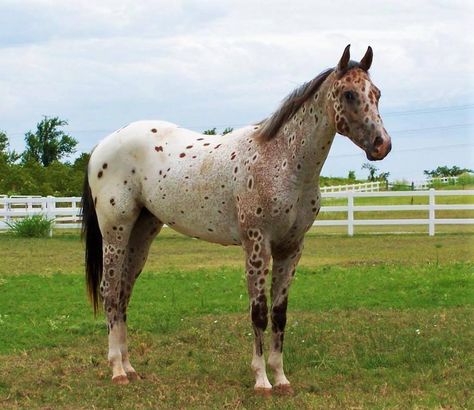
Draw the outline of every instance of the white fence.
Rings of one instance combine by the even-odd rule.
[[[7,222],[20,218],[37,214],[41,214],[50,219],[55,219],[55,228],[79,228],[81,220],[80,215],[80,209],[81,197],[43,197],[11,196],[13,197],[0,196],[0,229],[8,229]]]
[[[450,177],[438,177],[428,178],[427,180],[423,181],[418,181],[413,183],[413,188],[417,190],[426,190],[430,188],[434,183],[443,184],[451,184],[449,183],[456,184],[459,177],[453,176]]]
[[[435,225],[459,225],[474,224],[474,218],[436,218],[436,211],[440,210],[447,211],[474,211],[474,204],[446,204],[436,203],[436,198],[454,196],[474,196],[474,190],[450,190],[436,191],[432,189],[428,191],[414,191],[408,192],[404,191],[372,192],[358,192],[350,191],[321,194],[324,199],[342,199],[346,203],[342,205],[328,205],[321,208],[321,217],[314,222],[314,226],[347,226],[347,234],[353,236],[355,226],[387,226],[424,225],[428,227],[429,236],[435,235]],[[80,197],[12,197],[0,196],[0,229],[8,229],[6,222],[19,218],[36,214],[42,214],[49,218],[55,218],[55,228],[80,228]],[[367,198],[369,197],[387,197],[391,198],[406,197],[428,197],[428,204],[360,205],[355,204],[356,198]],[[377,211],[392,212],[407,211],[426,211],[426,218],[380,219],[356,219],[355,213],[373,212]],[[325,212],[342,212],[346,214],[343,219],[324,219]]]
[[[354,184],[344,185],[328,186],[320,188],[321,193],[325,193],[344,192],[348,191],[361,192],[373,192],[380,191],[381,187],[381,181],[377,181],[375,182],[360,183]]]
[[[436,210],[453,211],[474,211],[474,204],[444,204],[436,203],[436,197],[463,196],[474,196],[474,190],[442,190],[438,191],[431,189],[428,191],[414,191],[410,192],[398,191],[374,192],[362,192],[360,193],[348,191],[343,193],[323,194],[323,198],[343,198],[347,200],[347,205],[327,206],[323,206],[320,212],[347,212],[347,218],[334,220],[318,219],[314,222],[314,226],[347,226],[347,232],[349,236],[354,235],[354,226],[385,226],[422,225],[427,225],[429,235],[434,237],[436,225],[470,225],[474,224],[474,218],[436,218]],[[424,205],[413,204],[377,205],[355,205],[353,201],[357,198],[366,198],[369,197],[388,197],[392,198],[401,197],[428,197],[428,204]],[[355,219],[355,212],[373,212],[386,211],[392,212],[405,211],[427,211],[427,218],[380,219]]]

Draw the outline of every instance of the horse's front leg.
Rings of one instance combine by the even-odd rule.
[[[246,253],[246,271],[250,304],[250,311],[255,340],[254,338],[253,356],[251,367],[255,374],[256,382],[254,388],[258,393],[269,394],[272,387],[267,377],[263,352],[263,341],[264,335],[268,322],[268,314],[267,301],[265,293],[265,284],[268,276],[271,253],[269,244],[259,229],[247,229],[247,237],[243,242],[243,246]]]
[[[286,321],[286,317],[289,289],[293,278],[295,274],[296,267],[299,261],[303,247],[302,241],[283,248],[276,248],[273,252],[272,283],[271,295],[272,301],[271,315],[272,327],[272,340],[271,349],[268,361],[269,366],[273,369],[275,376],[274,386],[280,393],[289,394],[293,393],[290,383],[285,375],[283,367],[283,344]]]

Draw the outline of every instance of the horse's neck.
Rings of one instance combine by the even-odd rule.
[[[288,156],[294,157],[294,164],[300,165],[299,172],[299,180],[302,185],[308,185],[313,186],[319,183],[319,176],[322,168],[327,156],[335,135],[335,130],[333,122],[329,120],[327,107],[328,97],[328,91],[331,81],[325,81],[321,86],[315,95],[308,99],[292,118],[281,127],[279,138],[287,143],[281,145],[288,151]]]

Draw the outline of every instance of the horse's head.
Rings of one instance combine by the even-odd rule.
[[[335,71],[335,80],[330,90],[330,114],[334,121],[336,131],[352,140],[355,144],[364,150],[369,160],[381,160],[391,151],[391,139],[384,127],[378,109],[378,102],[381,95],[380,91],[371,81],[368,72],[372,62],[373,54],[370,46],[365,55],[359,63],[350,60],[349,44],[345,49]]]

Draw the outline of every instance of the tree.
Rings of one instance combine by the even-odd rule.
[[[15,152],[14,149],[12,152],[9,148],[9,140],[7,135],[4,131],[0,131],[0,161],[4,163],[9,164],[13,163],[19,159],[20,155]]]
[[[465,173],[470,173],[474,172],[474,171],[465,168],[461,168],[457,166],[450,167],[446,166],[439,166],[434,170],[424,170],[424,174],[428,177],[443,177],[458,176]]]
[[[364,163],[361,168],[362,169],[367,169],[369,173],[368,180],[369,181],[374,182],[372,181],[376,181],[376,173],[378,170],[379,169],[372,164],[370,163]]]
[[[218,134],[216,132],[216,128],[211,128],[213,129],[206,130],[202,133],[205,135],[214,135]]]
[[[388,178],[390,174],[390,172],[381,172],[376,176],[376,180],[387,182],[388,182]]]
[[[79,157],[77,157],[73,164],[73,169],[77,171],[84,172],[85,172],[87,166],[89,161],[90,155],[89,153],[83,153],[85,152],[81,153]]]
[[[362,165],[362,169],[367,169],[369,172],[368,181],[373,182],[377,181],[381,181],[388,182],[388,178],[390,174],[390,172],[379,172],[378,174],[379,169],[372,164],[370,163],[365,163]]]
[[[5,132],[4,131],[0,131],[0,153],[3,153],[7,151],[9,146],[9,141],[7,136]]]
[[[26,149],[23,155],[24,162],[35,161],[46,167],[50,165],[53,161],[58,161],[65,156],[74,152],[78,142],[59,128],[68,125],[67,121],[62,120],[58,117],[49,118],[45,115],[43,120],[39,122],[35,133],[28,131],[25,135]]]
[[[350,170],[348,173],[348,180],[353,181],[357,180],[356,179],[356,175],[354,170]]]
[[[462,187],[464,190],[467,185],[474,185],[474,174],[466,172],[458,176],[458,178],[457,183],[462,186]]]
[[[203,134],[206,135],[217,135],[217,132],[215,126],[214,128],[203,131]],[[228,134],[229,133],[233,131],[233,129],[232,127],[228,127],[223,130],[222,135]]]

